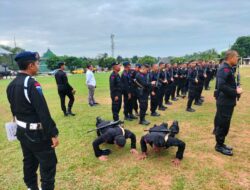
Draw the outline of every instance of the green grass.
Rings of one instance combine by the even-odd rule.
[[[178,120],[181,128],[180,133],[178,137],[186,142],[186,149],[183,160],[180,167],[176,168],[172,166],[171,161],[175,156],[176,148],[171,148],[158,155],[150,151],[150,156],[144,161],[140,161],[129,153],[129,142],[124,149],[119,150],[109,145],[104,145],[114,150],[110,156],[108,162],[101,162],[95,158],[92,148],[92,142],[96,137],[95,133],[86,134],[86,131],[95,127],[95,120],[96,116],[101,116],[106,119],[112,119],[108,80],[109,73],[99,73],[95,75],[97,80],[96,99],[102,105],[92,108],[87,105],[87,89],[85,85],[85,76],[79,75],[75,75],[69,76],[69,80],[73,87],[77,90],[75,104],[72,110],[78,114],[74,117],[64,117],[60,108],[60,102],[57,92],[54,78],[50,76],[36,78],[41,84],[52,116],[56,122],[60,132],[60,146],[56,149],[58,158],[58,163],[56,179],[56,189],[65,190],[134,189],[153,189],[194,190],[207,189],[211,190],[226,189],[250,189],[250,155],[249,151],[250,143],[250,103],[250,68],[244,68],[242,71],[242,85],[244,93],[235,109],[229,134],[226,142],[235,148],[233,157],[226,157],[214,151],[214,137],[211,133],[213,128],[213,121],[215,113],[215,102],[213,98],[213,91],[204,91],[205,101],[204,106],[194,108],[198,111],[194,113],[189,113],[185,112],[186,99],[177,102],[164,112],[160,112],[162,116],[158,118],[146,117],[153,124],[159,124],[164,121],[170,123],[174,120]],[[0,127],[0,190],[10,190],[25,189],[22,171],[22,154],[18,141],[12,142],[7,141],[4,127],[4,123],[11,120],[11,114],[5,91],[10,80],[0,80]],[[138,150],[140,150],[139,143],[140,137],[144,134],[142,126],[138,125],[137,121],[125,122],[125,127],[133,131],[137,136],[137,144]],[[123,108],[120,113],[122,119]],[[210,85],[214,87],[214,81]]]

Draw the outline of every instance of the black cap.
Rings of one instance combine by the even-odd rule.
[[[16,55],[15,60],[16,62],[21,63],[19,62],[30,61],[36,61],[40,59],[40,57],[38,53],[36,52],[24,51]]]
[[[113,62],[111,65],[112,67],[116,65],[120,65],[119,64],[118,62]]]
[[[141,68],[142,65],[139,63],[138,63],[134,66]]]
[[[123,147],[125,146],[126,142],[126,140],[124,136],[123,135],[119,135],[115,137],[115,142],[118,146]]]
[[[154,137],[153,144],[157,147],[164,147],[165,145],[165,140],[163,136],[161,135],[157,135]]]
[[[129,61],[125,61],[124,63],[123,61],[123,66],[125,67],[129,65],[131,65]]]

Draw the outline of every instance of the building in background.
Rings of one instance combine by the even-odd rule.
[[[50,58],[54,56],[56,56],[49,48],[43,55],[40,59],[40,70],[39,68],[40,73],[47,73],[51,71],[48,67],[46,61]]]

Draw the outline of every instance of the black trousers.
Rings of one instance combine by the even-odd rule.
[[[122,95],[120,95],[122,94],[118,95],[118,101],[115,101],[115,96],[111,96],[112,102],[112,108],[113,120],[115,121],[119,120],[119,113],[121,108],[122,100]]]
[[[196,90],[196,93],[195,102],[199,102],[199,100],[200,100],[203,89],[203,85],[199,85]]]
[[[174,83],[172,84],[171,95],[171,96],[172,101],[175,97],[175,96],[177,85],[178,84]]]
[[[188,98],[187,107],[187,108],[191,108],[192,104],[194,100],[197,96],[198,91],[196,90],[198,89],[193,88],[189,88]]]
[[[43,136],[41,131],[31,131],[18,127],[17,132],[17,137],[20,142],[23,154],[24,159],[23,160],[23,165],[24,181],[27,187],[33,190],[38,190],[37,171],[40,164],[41,186],[43,190],[53,190],[55,181],[56,170],[57,158],[54,150],[51,146],[51,140],[45,140],[41,137]]]
[[[143,94],[139,96],[139,100],[140,114],[139,112],[140,117],[140,121],[143,121],[145,119],[145,115],[148,107],[148,93],[143,93]]]
[[[132,94],[131,92],[131,96],[130,100],[128,97],[128,93],[123,93],[123,98],[124,106],[123,104],[124,108],[124,115],[127,116],[129,115],[127,114],[132,114],[133,106],[133,99]]]
[[[217,105],[217,109],[214,121],[215,127],[214,125],[214,129],[217,145],[223,145],[225,141],[225,137],[226,137],[229,131],[231,119],[234,110],[234,106]]]
[[[74,98],[74,94],[73,96],[72,92],[68,91],[58,91],[59,97],[60,95],[61,104],[61,108],[64,113],[66,113],[65,99],[66,95],[69,99],[68,105],[68,109],[70,112],[73,106],[74,100],[75,100]]]
[[[169,101],[173,86],[172,83],[170,84],[168,84],[165,91],[165,103],[167,103]]]
[[[158,94],[158,106],[161,107],[163,106],[163,98],[166,90],[166,86],[162,85],[159,89]]]
[[[183,87],[184,83],[183,84],[183,79],[178,79],[177,84],[177,92],[176,92],[178,97],[179,95],[180,97],[180,93]]]
[[[132,100],[133,104],[132,102],[133,108],[134,109],[137,114],[138,112],[138,106],[139,108],[138,103],[139,99],[138,96],[138,92],[135,90],[132,94]]]
[[[181,159],[183,158],[183,156],[185,148],[185,143],[177,138],[173,137],[171,137],[169,136],[167,141],[166,144],[166,148],[168,148],[172,146],[174,146],[178,147],[178,149],[176,153],[176,158]]]
[[[151,113],[154,113],[156,110],[158,106],[158,97],[159,95],[158,92],[159,94],[158,90],[155,90],[155,94],[154,97],[151,93],[150,96],[150,109]]]
[[[211,80],[211,76],[208,76],[205,80],[204,84],[204,88],[207,89],[209,88],[209,84]]]

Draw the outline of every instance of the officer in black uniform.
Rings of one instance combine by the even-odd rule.
[[[139,101],[138,99],[137,86],[135,82],[135,78],[137,73],[138,73],[140,68],[141,68],[141,64],[137,63],[133,69],[131,69],[131,70],[130,74],[131,72],[132,86],[132,94],[133,108],[134,112],[135,110],[135,115],[138,116],[139,116],[138,109],[139,105],[138,107],[138,101]]]
[[[198,90],[198,71],[196,67],[196,63],[195,62],[191,62],[193,63],[190,63],[190,69],[188,75],[188,99],[186,111],[190,112],[194,112],[196,111],[192,108],[191,107],[194,100],[198,95],[197,96]]]
[[[215,150],[225,155],[231,156],[233,155],[232,148],[224,144],[226,137],[229,131],[231,118],[233,113],[236,102],[237,97],[239,97],[242,92],[242,88],[236,85],[235,79],[234,72],[232,67],[237,65],[238,59],[238,53],[232,50],[228,50],[225,55],[225,62],[221,64],[218,70],[216,80],[217,86],[217,90],[216,103],[217,109],[214,122],[215,126],[214,125],[215,131],[216,143]]]
[[[173,81],[174,81],[172,69],[170,64],[166,64],[165,67],[165,74],[167,79],[167,83],[165,93],[165,104],[168,105],[172,105],[172,102],[170,102],[170,98],[173,86]]]
[[[32,77],[37,74],[39,67],[39,54],[35,52],[30,52],[26,51],[18,54],[15,58],[16,61],[20,70],[17,76],[7,87],[7,96],[9,101],[12,114],[15,119],[17,126],[17,130],[16,134],[17,138],[20,142],[24,158],[23,163],[24,181],[27,187],[32,190],[38,190],[37,170],[40,164],[41,187],[45,190],[53,190],[55,181],[57,159],[56,154],[54,149],[59,143],[57,136],[58,136],[58,130],[55,123],[51,117],[45,98],[44,98],[41,85]]]
[[[202,92],[203,90],[205,78],[207,77],[205,73],[204,74],[204,69],[203,64],[199,62],[196,67],[197,71],[198,71],[197,78],[198,81],[196,90],[196,94],[195,101],[194,105],[201,106],[204,100],[201,97]]]
[[[101,150],[99,146],[104,143],[112,144],[116,144],[120,148],[124,147],[126,143],[126,139],[130,138],[131,140],[131,148],[130,152],[133,154],[138,154],[137,150],[136,149],[136,137],[134,133],[133,133],[129,130],[122,128],[123,127],[118,124],[112,125],[107,125],[107,124],[111,122],[107,121],[106,121],[100,118],[97,118],[97,121],[96,126],[98,130],[97,131],[98,138],[92,143],[95,155],[99,160],[103,161],[107,161],[107,157],[111,152],[109,149]],[[108,127],[102,128],[105,125]]]
[[[135,112],[136,115],[139,116],[138,109],[139,94],[137,88],[137,84],[135,82],[136,75],[139,71],[142,65],[138,63],[134,66],[136,67],[132,70],[131,68],[132,87],[132,94],[133,108]]]
[[[155,81],[155,85],[152,86],[150,94],[150,106],[151,116],[155,116],[156,117],[160,116],[160,114],[156,112],[156,110],[158,106],[159,99],[160,87],[161,83],[159,78],[160,74],[159,70],[158,69],[158,64],[153,64],[152,67],[152,71],[148,74],[150,74],[150,82],[153,81]]]
[[[130,121],[134,120],[132,119],[137,119],[137,117],[132,114],[133,106],[134,90],[132,84],[131,68],[130,69],[131,65],[128,61],[123,62],[124,70],[122,73],[121,78],[122,86],[122,90],[124,105],[124,119]]]
[[[122,87],[121,78],[119,74],[120,68],[120,64],[116,62],[114,62],[112,63],[113,71],[110,76],[109,80],[110,86],[110,91],[112,103],[112,108],[113,120],[115,121],[119,120],[119,113],[121,108],[122,100]]]
[[[151,82],[149,79],[148,75],[149,69],[150,66],[148,64],[144,64],[140,69],[139,73],[137,73],[135,82],[136,82],[139,95],[140,113],[140,119],[139,124],[145,125],[149,125],[150,123],[149,121],[145,120],[145,117],[148,106],[148,100],[149,94],[153,85],[157,82],[153,81]]]
[[[168,130],[167,124],[163,123],[159,126],[155,125],[154,127],[150,128],[149,133],[141,137],[141,142],[140,140],[142,154],[139,159],[145,159],[147,156],[147,144],[148,144],[152,147],[153,147],[156,152],[159,152],[161,148],[166,148],[166,149],[172,146],[177,146],[178,148],[177,152],[176,153],[176,158],[172,161],[176,167],[177,166],[178,166],[183,158],[183,156],[185,148],[185,143],[177,138],[176,139],[175,134],[179,133],[179,128],[178,123],[176,120],[171,126],[169,130],[173,131],[172,130],[172,128],[175,128],[173,133],[164,132],[164,130]]]
[[[167,107],[163,105],[163,97],[164,97],[167,85],[168,84],[167,77],[165,69],[165,64],[162,62],[160,62],[159,65],[159,73],[160,71],[159,78],[159,83],[158,87],[159,85],[158,101],[159,110],[164,111],[168,108]]]
[[[206,64],[205,67],[205,71],[207,78],[206,76],[204,86],[205,90],[210,90],[210,86],[209,85],[211,80],[213,76],[212,75],[212,63],[208,63],[210,64]]]
[[[176,91],[178,83],[179,78],[178,77],[178,70],[179,70],[176,63],[175,63],[171,69],[172,74],[170,75],[172,75],[174,80],[173,81],[172,85],[171,98],[172,101],[178,101],[178,98],[176,98]]]
[[[65,63],[63,62],[59,62],[58,64],[58,68],[59,68],[55,75],[55,79],[57,84],[58,89],[58,93],[60,97],[61,103],[61,108],[64,114],[64,116],[69,116],[67,115],[75,116],[75,114],[71,112],[74,102],[74,97],[75,91],[72,86],[68,83],[68,79],[66,74],[64,71],[65,67]],[[69,99],[68,105],[68,109],[66,112],[65,99],[66,95]]]

